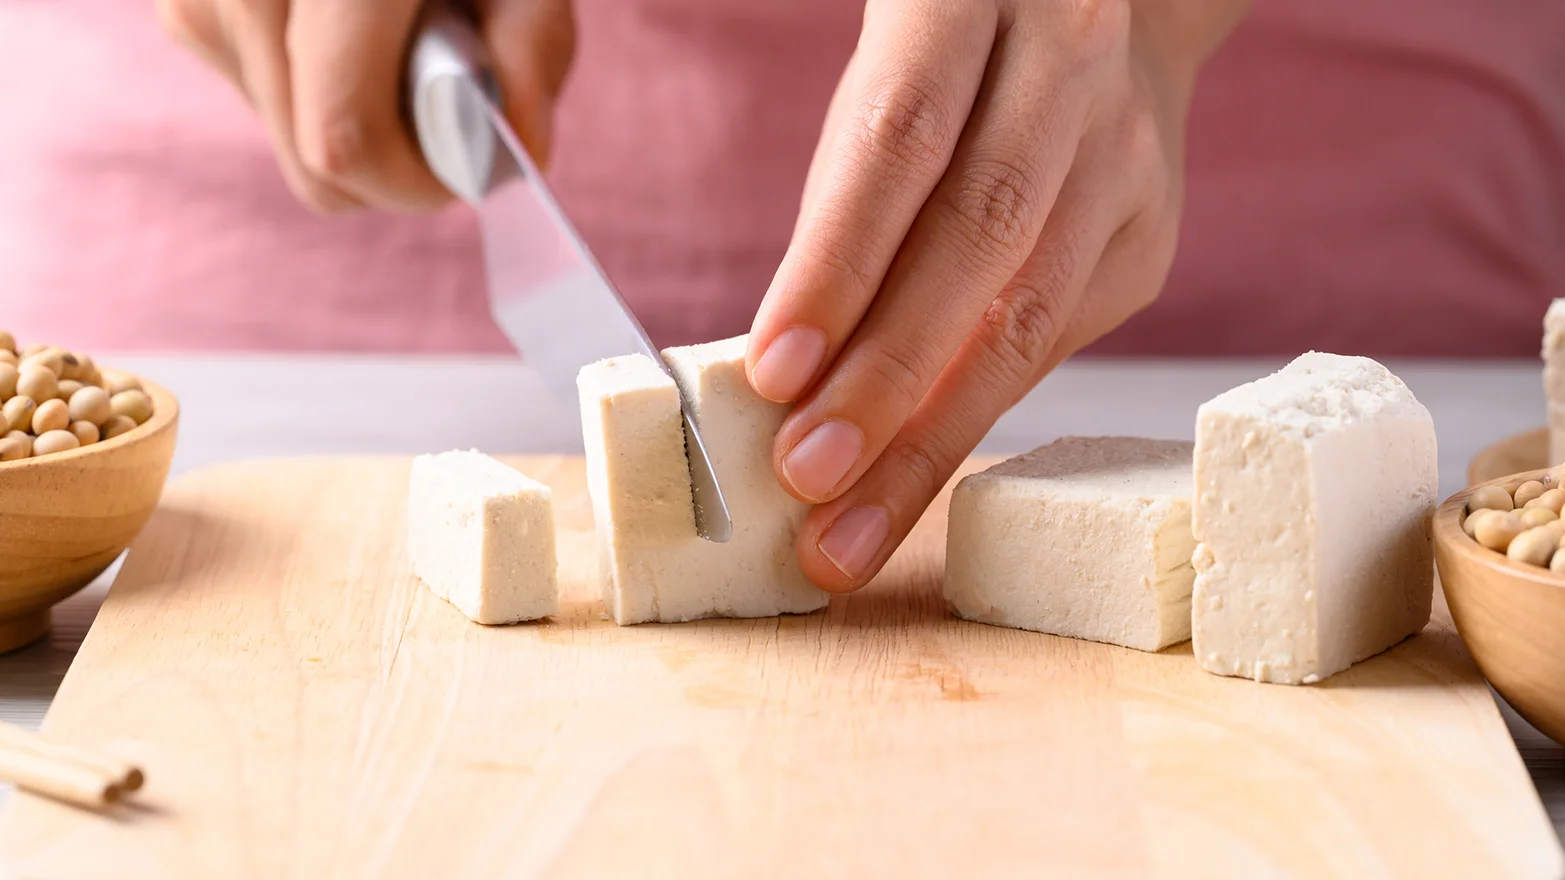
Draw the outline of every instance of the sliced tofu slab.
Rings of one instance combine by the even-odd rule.
[[[789,407],[762,399],[750,389],[744,370],[745,337],[664,351],[678,384],[643,355],[615,358],[585,367],[578,378],[588,475],[599,546],[599,575],[607,610],[616,623],[677,622],[713,617],[751,618],[812,611],[826,606],[829,596],[809,582],[798,565],[793,546],[807,508],[779,486],[771,465],[771,445]],[[719,545],[696,535],[680,401],[681,388],[690,401],[735,524],[732,539]]]
[[[1154,651],[1189,639],[1193,540],[1190,523],[1192,443],[1120,437],[1090,438],[1068,437],[964,478],[952,493],[944,589],[948,605],[960,618]]]
[[[557,612],[557,563],[550,488],[475,450],[418,456],[411,467],[408,504],[408,548],[414,574],[431,590],[478,624],[505,624],[547,617]]]

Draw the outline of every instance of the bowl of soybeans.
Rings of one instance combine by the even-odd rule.
[[[92,582],[126,549],[156,509],[174,455],[179,404],[166,390],[149,381],[96,363],[89,354],[53,345],[18,345],[11,333],[0,331],[0,526],[0,653],[33,643],[48,632],[51,606]]]
[[[1565,743],[1565,519],[1560,518],[1565,506],[1565,467],[1517,474],[1478,484],[1452,496],[1437,509],[1433,525],[1436,560],[1441,584],[1456,627],[1476,663],[1494,688],[1530,723],[1555,740]]]

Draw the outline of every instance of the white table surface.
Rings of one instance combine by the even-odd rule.
[[[380,453],[406,454],[474,447],[493,453],[539,453],[580,451],[573,409],[550,402],[532,375],[511,359],[341,356],[142,356],[98,358],[165,384],[183,405],[175,474],[227,460],[318,454]],[[980,446],[981,453],[1015,453],[1061,436],[1119,434],[1190,439],[1196,406],[1213,395],[1277,368],[1285,359],[1212,361],[1089,361],[1067,364],[1003,419]],[[1467,462],[1486,444],[1542,424],[1544,407],[1537,362],[1392,362],[1387,363],[1431,410],[1438,430],[1442,497],[1463,488]],[[113,579],[111,572],[55,609],[52,636],[38,644],[0,659],[0,719],[37,727]],[[1556,829],[1565,837],[1565,751],[1500,705]]]

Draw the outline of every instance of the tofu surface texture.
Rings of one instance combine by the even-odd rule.
[[[556,548],[550,488],[477,451],[455,451],[416,457],[411,468],[408,503],[408,546],[413,572],[435,594],[448,601],[472,621],[483,624],[507,624],[551,616],[558,610]]]
[[[1549,466],[1565,463],[1565,299],[1555,299],[1550,306],[1545,315],[1542,354],[1544,365],[1543,379],[1547,406],[1547,419],[1549,443]]]
[[[1190,639],[1193,540],[1191,528],[1192,443],[1121,437],[1068,437],[962,479],[951,497],[944,589],[947,603],[955,615],[970,620],[1154,651]]]
[[[1197,543],[1192,603],[1193,651],[1200,665],[1210,672],[1267,682],[1302,684],[1317,682],[1422,630],[1430,616],[1433,574],[1431,524],[1438,486],[1435,428],[1429,413],[1400,380],[1374,360],[1311,352],[1274,374],[1219,395],[1198,409],[1194,460],[1195,498],[1192,524]]]
[[[790,407],[762,399],[751,390],[744,371],[745,336],[706,344],[668,349],[663,354],[678,384],[646,356],[632,355],[585,366],[578,377],[588,476],[598,541],[599,577],[608,614],[620,625],[650,622],[679,622],[712,617],[752,618],[813,611],[826,605],[830,597],[805,578],[794,553],[794,542],[808,506],[789,497],[774,477],[771,452],[775,435]],[[714,543],[697,536],[679,390],[688,397],[730,510],[735,530],[728,542]]]

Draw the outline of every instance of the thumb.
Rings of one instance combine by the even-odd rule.
[[[485,42],[493,63],[503,98],[505,115],[533,159],[541,168],[547,164],[552,143],[555,104],[574,57],[575,43],[575,24],[570,0],[482,0],[478,10]]]

